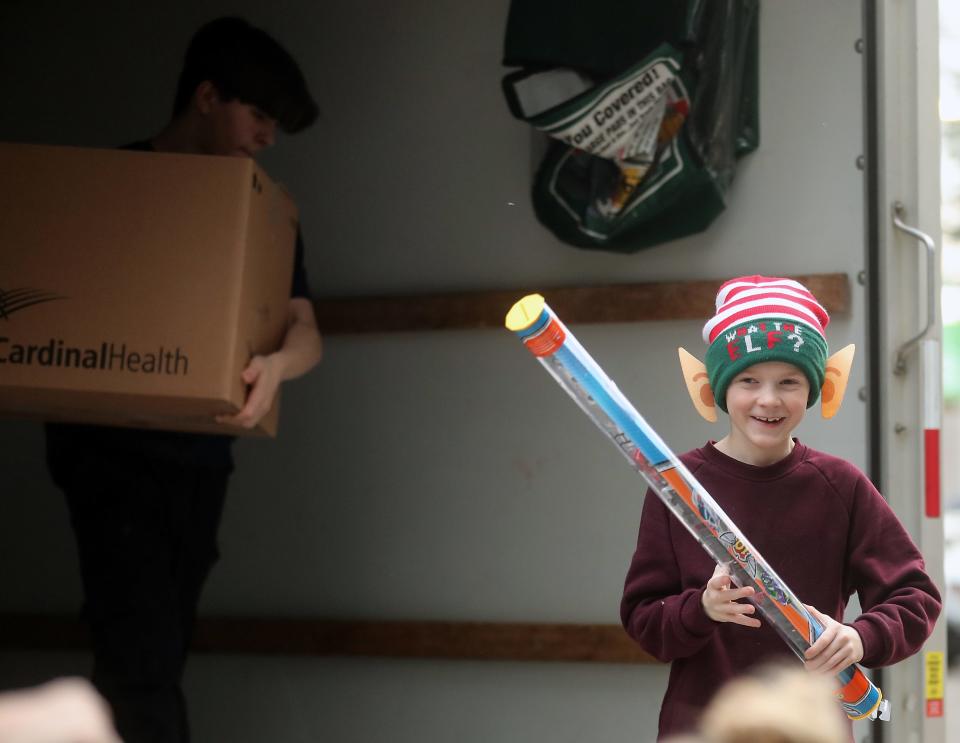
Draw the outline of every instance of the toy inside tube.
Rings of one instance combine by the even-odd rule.
[[[551,375],[616,446],[645,479],[651,488],[718,564],[728,566],[732,581],[739,586],[753,586],[756,592],[751,600],[762,615],[801,660],[804,653],[822,633],[824,629],[764,560],[716,502],[622,394],[538,294],[526,296],[513,305],[506,318],[506,327],[515,332]],[[852,664],[837,675],[841,686],[838,696],[850,719],[889,719],[889,703],[858,665]]]

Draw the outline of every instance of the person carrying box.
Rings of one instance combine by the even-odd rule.
[[[84,595],[84,614],[90,626],[94,653],[93,683],[113,707],[118,732],[126,743],[183,743],[190,740],[186,703],[181,684],[202,586],[218,557],[217,532],[233,462],[230,436],[57,423],[46,424],[47,466],[56,485],[64,492],[77,542]],[[252,158],[275,142],[277,128],[292,134],[310,126],[319,114],[297,62],[274,38],[240,18],[222,17],[203,25],[190,40],[181,71],[171,120],[154,138],[129,144],[125,149]],[[302,241],[298,232],[286,328],[281,347],[274,353],[253,357],[241,375],[249,390],[243,408],[234,415],[217,418],[223,425],[253,428],[268,411],[281,383],[306,373],[319,363],[323,352],[305,272]]]

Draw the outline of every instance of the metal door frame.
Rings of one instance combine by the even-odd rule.
[[[920,0],[863,0],[865,221],[865,269],[868,358],[867,395],[870,476],[897,513],[925,555],[928,572],[943,587],[943,524],[940,512],[939,418],[941,409],[939,288],[940,198],[938,87],[938,4]],[[942,619],[921,653],[873,675],[892,705],[893,721],[870,726],[871,741],[946,743],[946,728],[942,708],[946,628]],[[894,216],[928,236],[933,245],[895,225]]]

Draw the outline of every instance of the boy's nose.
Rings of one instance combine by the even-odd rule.
[[[762,385],[759,394],[759,401],[763,404],[775,404],[779,399],[776,388],[769,385]]]

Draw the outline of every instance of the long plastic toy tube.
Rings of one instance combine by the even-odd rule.
[[[717,563],[728,567],[733,582],[739,586],[753,586],[756,592],[751,600],[765,619],[800,658],[825,629],[775,573],[709,494],[647,423],[562,323],[540,295],[534,294],[523,298],[512,307],[506,318],[506,326],[520,336],[526,346],[580,407],[603,431],[644,478],[652,489]],[[838,696],[849,718],[889,720],[889,703],[855,663],[837,674],[840,684]]]

